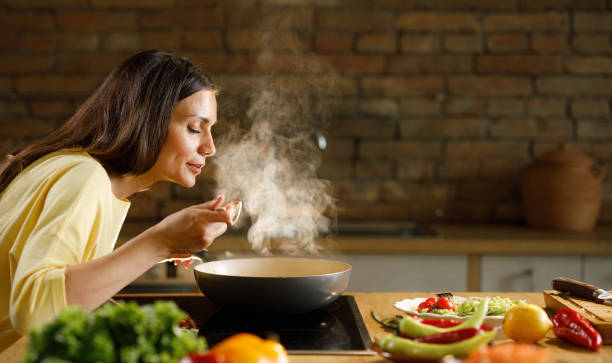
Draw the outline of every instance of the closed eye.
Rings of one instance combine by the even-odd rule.
[[[187,126],[188,130],[192,133],[197,134],[201,133],[202,131],[198,129],[196,129],[190,126]]]

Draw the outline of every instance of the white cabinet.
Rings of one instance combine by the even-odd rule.
[[[336,259],[348,263],[352,266],[351,275],[347,291],[365,292],[380,291],[430,291],[434,292],[457,291],[465,291],[467,287],[467,259],[466,255],[402,254],[351,254],[333,257]]]
[[[579,280],[583,280],[583,258],[579,256],[530,255],[482,255],[481,286],[481,291],[539,291],[551,289],[552,280],[556,277],[562,276]]]
[[[584,259],[584,281],[607,290],[612,290],[612,256],[603,256],[599,257],[591,256],[586,256]]]

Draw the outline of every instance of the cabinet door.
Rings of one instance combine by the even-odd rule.
[[[551,289],[552,280],[556,277],[562,276],[577,279],[582,279],[582,262],[580,256],[552,256],[530,255],[515,255],[511,256],[499,255],[488,255],[482,257],[482,267],[481,274],[482,278],[481,291],[539,291]]]
[[[604,256],[600,257],[590,256],[585,256],[585,276],[584,281],[607,290],[612,290],[612,256]]]
[[[434,292],[457,291],[465,291],[467,287],[467,258],[463,255],[417,255],[395,254],[352,254],[337,257],[337,259],[348,263],[352,266],[352,270],[347,291],[429,291]]]

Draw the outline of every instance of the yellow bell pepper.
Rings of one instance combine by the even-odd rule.
[[[211,348],[209,352],[215,355],[223,358],[229,363],[288,363],[288,356],[284,347],[276,341],[267,339],[265,340],[255,335],[248,333],[238,333],[220,342]]]

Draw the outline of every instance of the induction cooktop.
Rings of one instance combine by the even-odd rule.
[[[232,335],[241,332],[247,332],[255,334],[263,338],[277,338],[290,354],[305,354],[372,355],[376,353],[369,349],[371,341],[353,295],[342,295],[334,302],[324,307],[305,314],[289,315],[272,315],[222,309],[203,296],[198,294],[179,295],[117,295],[115,299],[128,301],[133,300],[140,304],[147,304],[157,300],[174,300],[180,308],[187,312],[194,321],[199,330],[198,334],[206,338],[209,347]]]

